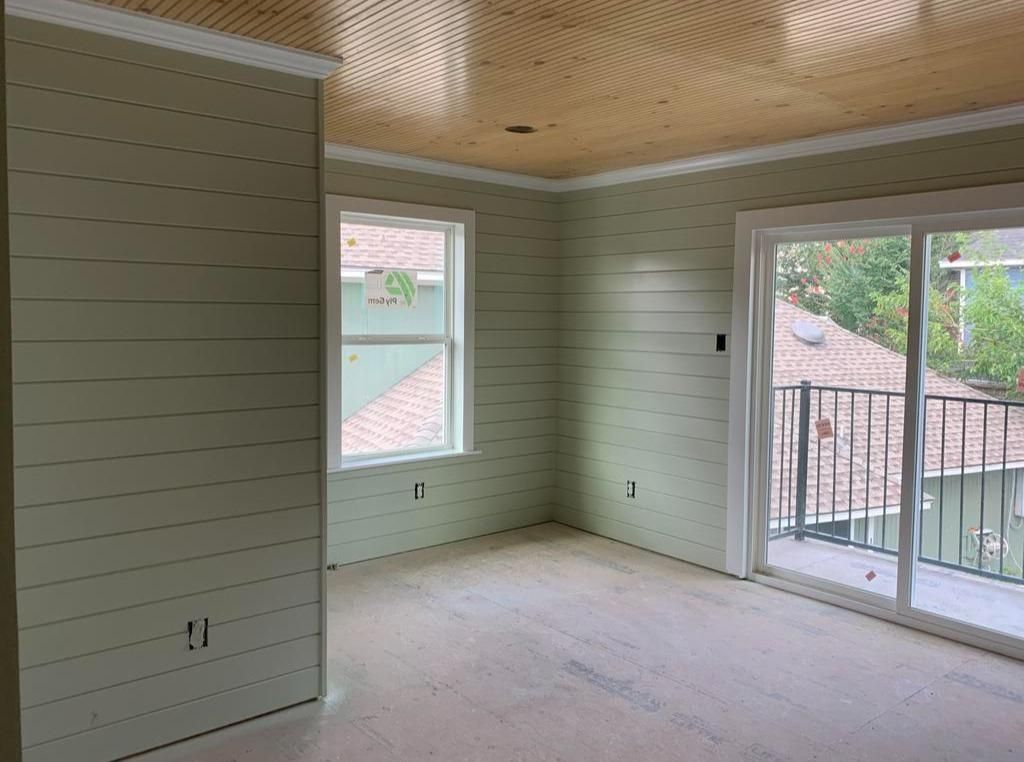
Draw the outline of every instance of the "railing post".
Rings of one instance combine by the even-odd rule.
[[[808,467],[811,383],[805,380],[800,382],[800,396],[798,416],[799,421],[796,502],[796,528],[795,539],[802,541],[804,537],[806,518],[806,511]]]

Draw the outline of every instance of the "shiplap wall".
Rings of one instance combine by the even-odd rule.
[[[345,563],[550,520],[555,477],[558,225],[558,208],[552,194],[331,160],[326,163],[326,193],[476,210],[476,252],[475,445],[483,454],[460,459],[329,474],[328,479],[329,562]],[[413,483],[426,482],[425,499],[413,501]]]
[[[724,570],[729,353],[715,353],[715,334],[730,331],[734,220],[737,211],[1024,180],[1024,126],[688,175],[561,194],[559,445],[556,520],[719,570]],[[625,481],[636,480],[636,499],[625,498]]]
[[[319,180],[318,89],[313,81],[53,26],[9,18],[7,31],[14,368],[15,488],[23,743],[30,762],[107,760],[315,697],[319,693],[321,534],[318,323]],[[209,616],[209,649],[186,651],[186,621]]]
[[[11,371],[9,255],[8,240],[8,204],[6,183],[0,183],[0,759],[18,762],[21,753],[18,645],[15,575],[15,553],[13,499],[13,433]],[[5,3],[0,0],[0,125],[6,122],[5,48]],[[0,177],[6,177],[7,169],[6,140],[0,143]]]

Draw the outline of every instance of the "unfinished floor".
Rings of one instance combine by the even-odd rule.
[[[137,758],[149,762],[303,762],[401,760],[480,761],[560,760],[566,762],[689,760],[987,760],[1021,760],[1024,747],[1024,664],[825,604],[705,570],[557,524],[543,525],[344,567],[330,574],[329,664],[332,693],[325,702],[308,704]]]

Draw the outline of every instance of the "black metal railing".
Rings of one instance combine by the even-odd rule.
[[[816,385],[808,381],[795,385],[774,387],[768,538],[816,539],[893,555],[897,553],[901,496],[904,393],[895,391]],[[1024,583],[1024,403],[979,396],[975,398],[925,394],[922,495],[919,508],[918,557],[921,562],[1001,580]]]

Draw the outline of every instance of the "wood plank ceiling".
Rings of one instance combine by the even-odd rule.
[[[1024,0],[105,0],[112,5],[312,51],[345,57],[345,64],[327,83],[326,130],[329,141],[553,178],[569,177],[707,153],[1024,102]],[[507,125],[534,125],[534,134],[509,134]]]

